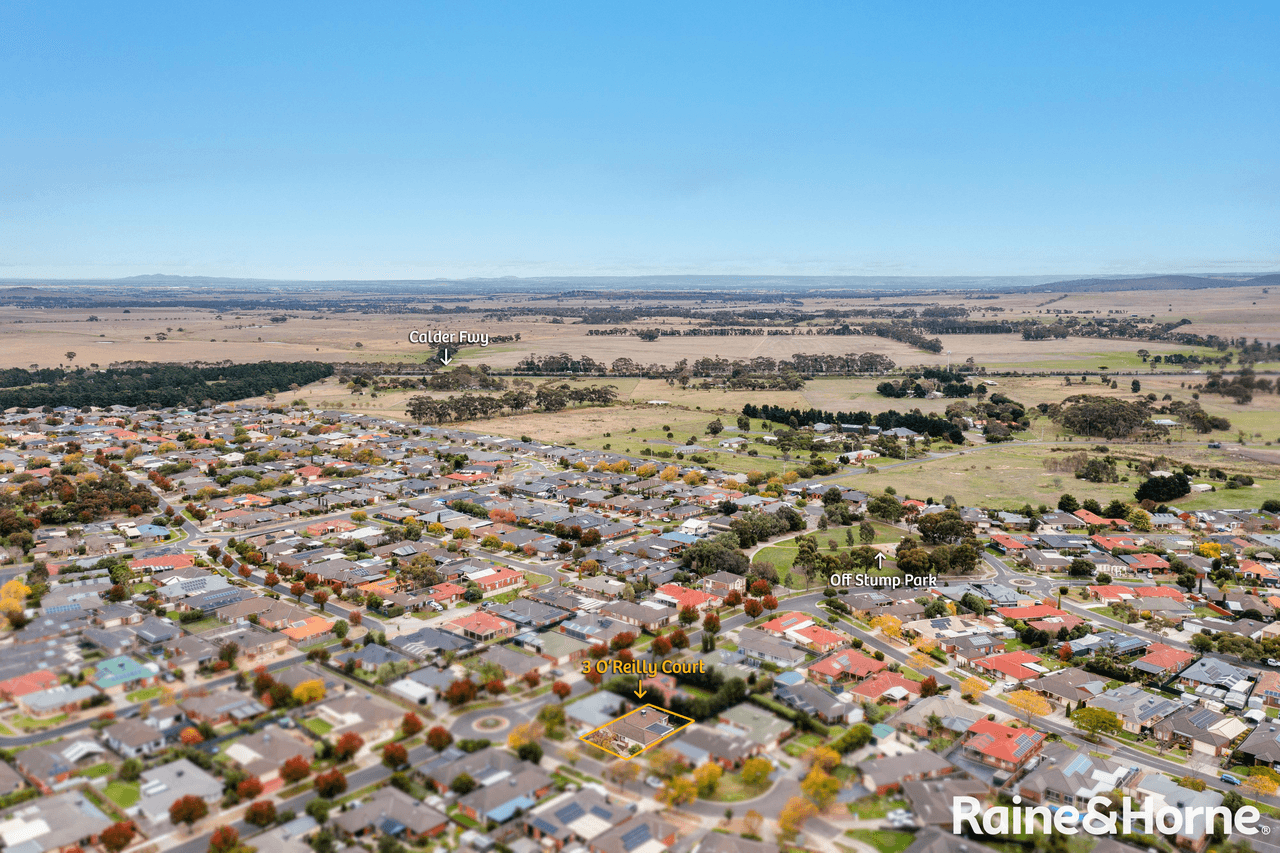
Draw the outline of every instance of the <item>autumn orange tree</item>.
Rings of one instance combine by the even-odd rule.
[[[333,799],[347,790],[347,779],[341,771],[336,769],[317,775],[314,780],[313,785],[319,795],[328,799]]]
[[[426,737],[426,741],[429,746],[437,752],[441,752],[449,746],[453,740],[452,734],[444,726],[436,726],[429,730]]]
[[[308,777],[311,772],[311,761],[300,755],[287,759],[281,767],[280,776],[287,783],[292,784]]]
[[[255,826],[264,827],[275,822],[277,815],[276,807],[271,800],[260,800],[250,804],[245,811],[245,821]]]
[[[401,731],[405,737],[411,737],[419,733],[424,726],[422,719],[415,713],[411,711],[405,714],[401,723]]]
[[[408,753],[404,746],[398,743],[393,742],[385,745],[382,752],[382,763],[393,770],[402,767],[408,763]]]
[[[99,841],[102,847],[109,853],[119,853],[131,843],[136,833],[136,828],[132,821],[123,821],[112,824],[99,834]]]
[[[333,748],[334,755],[340,761],[344,762],[351,759],[364,745],[364,739],[358,734],[354,732],[347,732],[339,737]]]
[[[224,825],[217,828],[211,835],[208,849],[209,853],[233,853],[239,849],[240,839],[238,831],[233,827]]]
[[[175,800],[168,809],[171,822],[175,825],[186,823],[190,829],[196,823],[208,815],[208,804],[200,797],[193,795],[186,795]]]

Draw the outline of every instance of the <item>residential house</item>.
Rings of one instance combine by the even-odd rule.
[[[448,816],[419,800],[393,787],[383,787],[355,806],[332,816],[330,823],[346,836],[356,837],[375,832],[413,843],[441,835],[449,826]]]
[[[241,770],[250,775],[258,777],[263,784],[265,793],[270,794],[282,787],[283,781],[279,775],[281,767],[290,759],[301,756],[309,761],[315,756],[315,745],[304,741],[276,725],[272,724],[238,739],[224,749],[224,754]]]
[[[986,716],[979,708],[957,698],[941,694],[930,697],[925,697],[911,703],[888,721],[897,728],[923,738],[935,736],[939,733],[930,727],[930,720],[936,717],[944,730],[957,734],[965,733],[973,723]]]
[[[1189,747],[1194,753],[1219,757],[1229,752],[1234,741],[1248,730],[1248,724],[1236,717],[1223,715],[1210,709],[1192,706],[1183,708],[1152,726],[1152,732],[1157,740],[1168,746],[1181,745]]]
[[[169,821],[169,809],[174,802],[186,796],[196,796],[212,806],[222,799],[223,789],[222,781],[206,772],[185,758],[142,771],[138,809],[146,819],[155,823]]]
[[[354,732],[362,737],[367,744],[375,743],[393,735],[404,714],[398,710],[356,694],[348,695],[324,701],[315,707],[315,716],[329,723],[333,728],[334,738],[348,732]]]
[[[739,635],[738,646],[750,665],[765,663],[773,664],[783,669],[792,669],[805,662],[806,654],[792,644],[757,630],[743,628]]]
[[[105,744],[123,758],[142,758],[163,749],[167,743],[165,733],[156,727],[136,718],[126,718],[115,722],[102,730],[101,736]]]
[[[1148,731],[1157,723],[1178,711],[1183,707],[1181,703],[1166,696],[1149,693],[1136,684],[1131,683],[1118,686],[1087,700],[1087,706],[1115,712],[1126,732],[1137,734]]]
[[[675,845],[678,827],[654,813],[646,812],[637,815],[630,820],[616,826],[598,835],[587,844],[588,853],[665,853]]]
[[[810,678],[827,685],[851,681],[859,682],[887,668],[889,662],[876,659],[852,649],[837,652],[810,665],[806,670]]]
[[[926,750],[895,756],[866,760],[857,765],[864,787],[880,797],[900,789],[904,782],[939,778],[955,772],[957,768],[949,760],[934,752]]]
[[[1051,743],[1043,749],[1041,760],[1034,769],[1018,782],[1018,793],[1027,802],[1074,807],[1083,811],[1092,797],[1109,795],[1114,789],[1133,794],[1132,785],[1142,775],[1137,767],[1112,762],[1082,750],[1074,751],[1066,743]]]
[[[1020,769],[1043,748],[1045,737],[1044,733],[1028,728],[1017,728],[984,719],[973,724],[969,730],[969,738],[961,745],[961,753],[966,757],[1001,770],[1012,771]]]

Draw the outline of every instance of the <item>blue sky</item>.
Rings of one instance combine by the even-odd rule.
[[[114,4],[13,2],[0,9],[0,277],[120,276],[149,273],[307,278],[384,278],[655,273],[990,275],[1280,269],[1280,5],[1274,2],[1117,4],[603,3],[298,3]]]

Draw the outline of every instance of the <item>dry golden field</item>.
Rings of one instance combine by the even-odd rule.
[[[521,335],[520,342],[462,351],[462,358],[504,370],[529,354],[583,354],[606,363],[625,356],[641,363],[673,364],[706,356],[787,358],[796,353],[842,353],[870,351],[885,354],[900,365],[958,363],[970,358],[992,370],[1137,369],[1142,366],[1134,352],[1144,345],[1137,341],[1080,339],[1028,343],[1015,335],[943,335],[944,354],[935,355],[879,337],[775,336],[737,337],[664,337],[649,343],[630,336],[588,336],[590,327],[573,321],[553,325],[544,318],[521,317],[515,321],[451,316],[437,320],[427,315],[265,310],[218,314],[208,309],[110,309],[93,310],[7,309],[0,325],[0,367],[48,366],[67,363],[66,352],[76,353],[74,364],[107,364],[124,361],[235,361],[316,359],[333,361],[414,360],[430,357],[431,346],[409,344],[408,333],[415,329],[463,329],[497,335]],[[1138,314],[1162,320],[1186,317],[1193,321],[1186,331],[1224,336],[1280,340],[1280,295],[1253,286],[1227,289],[1174,291],[1164,294],[1141,291],[1072,295],[1060,300],[1052,294],[1015,294],[988,302],[969,300],[962,294],[905,295],[882,298],[806,299],[804,308],[814,310],[965,304],[981,318],[984,306],[1000,307],[1002,317],[1053,319],[1049,311]],[[472,299],[468,306],[480,312],[549,304],[518,295]],[[632,321],[631,326],[687,328],[688,320],[657,317]],[[600,306],[599,298],[567,298],[551,303],[559,307]],[[745,300],[705,306],[721,310],[762,306]],[[1151,344],[1152,352],[1185,351],[1189,348]],[[278,325],[267,318],[285,312],[291,319]],[[624,298],[617,304],[644,307]]]

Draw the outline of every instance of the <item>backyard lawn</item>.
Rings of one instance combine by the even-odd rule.
[[[859,819],[877,819],[885,817],[889,811],[901,808],[909,808],[904,800],[881,797],[867,797],[847,804],[851,814],[856,814]]]
[[[333,729],[333,725],[324,720],[317,717],[313,717],[303,721],[302,725],[314,734],[321,737],[326,735]]]
[[[876,848],[881,853],[901,853],[914,841],[914,836],[910,833],[892,830],[853,829],[846,831],[846,835]]]
[[[162,693],[162,688],[159,686],[153,686],[133,691],[127,694],[125,698],[130,702],[137,703],[157,699]]]
[[[107,784],[104,793],[110,800],[122,809],[126,809],[136,804],[139,799],[139,783],[134,782],[113,781]]]

